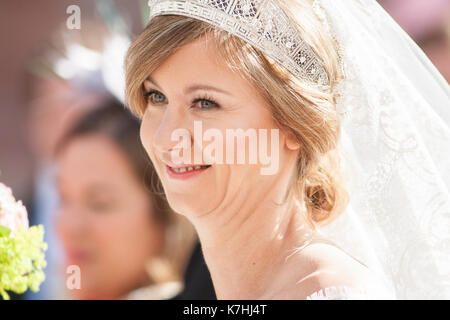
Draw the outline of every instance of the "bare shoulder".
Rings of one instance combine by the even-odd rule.
[[[291,257],[292,261],[286,265],[287,273],[291,275],[291,280],[287,290],[283,291],[283,295],[289,296],[289,299],[305,299],[312,294],[326,288],[339,287],[360,288],[374,283],[376,278],[373,272],[360,262],[339,248],[330,244],[320,242],[311,244],[306,247]],[[293,274],[299,275],[292,279]]]

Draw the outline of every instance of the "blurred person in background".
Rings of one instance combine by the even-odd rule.
[[[54,154],[57,142],[65,133],[71,125],[93,106],[104,99],[106,91],[100,90],[91,83],[87,84],[83,81],[79,81],[75,84],[48,72],[41,72],[30,77],[30,93],[28,117],[27,116],[29,142],[34,158],[34,185],[33,200],[30,208],[32,224],[43,224],[45,228],[45,240],[49,246],[47,253],[46,279],[37,293],[27,292],[26,299],[49,299],[60,298],[63,291],[62,280],[59,263],[59,258],[61,251],[60,245],[51,224],[57,203],[57,195],[54,178],[55,171]]]
[[[172,212],[163,196],[158,189],[159,181],[150,162],[142,148],[139,136],[140,122],[127,111],[120,102],[112,99],[85,115],[62,139],[57,150],[58,174],[58,188],[61,198],[58,212],[55,223],[63,244],[67,265],[79,265],[81,276],[81,288],[71,290],[70,295],[79,299],[168,299],[179,293],[182,288],[181,281],[187,259],[195,239],[194,230],[188,221]]]
[[[47,266],[45,270],[46,278],[37,293],[27,292],[23,298],[27,299],[60,299],[65,295],[64,283],[65,275],[61,265],[62,250],[52,223],[58,200],[58,196],[55,183],[55,167],[54,156],[57,143],[72,125],[88,111],[98,105],[108,97],[110,93],[104,82],[101,66],[102,60],[103,42],[97,39],[106,39],[109,35],[108,31],[102,22],[93,20],[86,20],[84,29],[79,32],[68,32],[63,24],[52,34],[51,41],[42,43],[26,66],[26,102],[27,106],[26,123],[28,142],[33,158],[33,183],[32,202],[30,206],[30,216],[32,224],[43,224],[45,229],[45,241],[49,244],[46,256]]]

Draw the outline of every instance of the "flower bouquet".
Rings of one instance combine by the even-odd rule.
[[[7,291],[11,291],[20,294],[24,292],[29,288],[35,292],[39,290],[39,286],[45,278],[43,269],[46,265],[44,253],[47,248],[47,244],[43,240],[44,230],[42,225],[29,227],[27,212],[21,201],[16,201],[10,188],[0,182],[0,294],[3,299],[8,300],[9,298]]]

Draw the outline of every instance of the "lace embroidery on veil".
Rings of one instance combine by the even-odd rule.
[[[440,299],[450,297],[450,183],[450,168],[448,159],[450,147],[449,106],[450,93],[448,84],[430,62],[420,49],[374,0],[321,0],[316,2],[323,9],[340,46],[346,80],[339,89],[340,95],[338,110],[343,114],[341,140],[341,148],[347,171],[351,173],[349,189],[351,196],[350,204],[342,215],[331,224],[321,229],[325,234],[362,261],[384,278],[390,290],[395,291],[396,299]]]

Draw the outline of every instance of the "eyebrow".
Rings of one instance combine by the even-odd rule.
[[[106,195],[108,197],[115,194],[115,189],[110,186],[106,184],[95,184],[88,187],[84,191],[84,196],[87,197],[102,197]]]
[[[184,93],[187,94],[199,90],[203,90],[216,91],[216,92],[228,95],[232,96],[231,95],[231,93],[222,89],[213,86],[202,84],[193,84],[186,88],[185,87]],[[161,90],[162,90],[160,86],[149,76],[146,80],[147,80],[153,84]]]
[[[102,194],[105,189],[107,192],[105,193],[109,193],[115,189],[108,184],[107,184],[100,182],[94,182],[86,188],[88,194],[89,193],[97,194],[98,193]],[[60,176],[61,175],[57,175],[56,180],[55,180],[57,188],[60,189],[64,184],[64,182]],[[100,192],[97,191],[101,190],[100,191]]]

